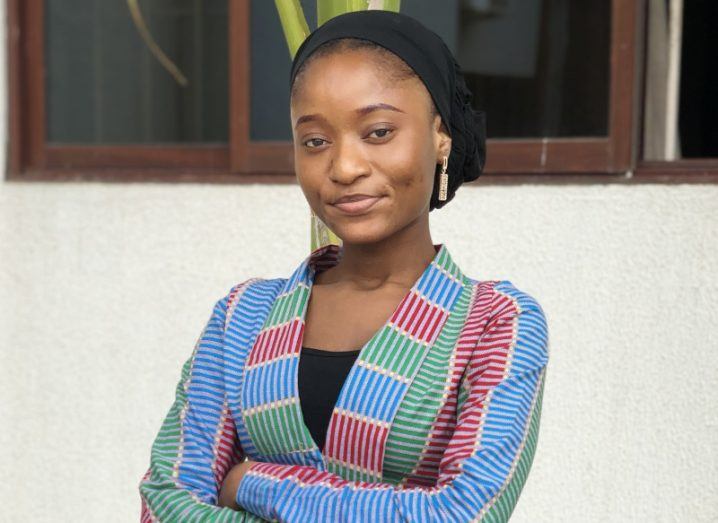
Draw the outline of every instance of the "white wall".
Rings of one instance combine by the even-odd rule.
[[[128,521],[138,516],[137,482],[147,466],[151,442],[171,402],[182,361],[188,357],[213,304],[233,284],[253,275],[284,276],[306,255],[308,218],[297,186],[236,186],[60,184],[0,184],[0,336],[2,379],[0,383],[0,448],[7,481],[0,483],[2,505],[14,519],[30,513],[38,521],[83,521],[91,514],[104,521]],[[718,305],[718,186],[616,186],[552,187],[467,187],[433,219],[434,240],[445,241],[466,273],[477,278],[507,278],[540,300],[548,317],[552,349],[537,458],[517,511],[516,521],[714,521],[718,515],[716,432],[718,428],[718,346],[715,322]]]
[[[188,357],[216,299],[236,283],[251,276],[286,276],[308,252],[308,214],[297,186],[230,186],[0,182],[0,452],[2,521],[134,521],[139,515],[138,483],[148,464],[151,443],[171,402],[182,362]],[[551,351],[539,444],[534,466],[512,522],[649,521],[714,521],[718,519],[718,382],[718,185],[528,186],[515,187],[465,187],[445,209],[432,213],[434,241],[445,242],[466,274],[480,279],[507,278],[540,300],[549,320]],[[0,82],[0,110],[5,115],[5,82]],[[2,139],[6,138],[5,118],[0,118]]]

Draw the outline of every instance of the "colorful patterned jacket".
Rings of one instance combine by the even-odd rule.
[[[253,279],[242,282],[219,300],[192,353],[184,365],[174,401],[153,444],[149,469],[139,484],[143,521],[190,521],[383,522],[506,521],[511,514],[528,475],[536,448],[548,347],[547,320],[538,302],[506,280],[475,281],[462,273],[444,244],[437,244],[435,257],[387,321],[364,345],[341,390],[328,427],[326,445],[320,453],[302,419],[297,376],[307,305],[316,272],[336,264],[343,251],[334,245],[312,252],[289,278]],[[243,476],[235,497],[241,511],[216,506],[224,477],[233,465],[246,458],[256,461]]]

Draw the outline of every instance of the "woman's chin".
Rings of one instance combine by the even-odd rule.
[[[335,224],[333,229],[330,225],[330,229],[341,239],[343,243],[358,244],[366,244],[377,243],[387,238],[390,234],[388,227],[384,224],[378,224],[365,221],[365,222]]]

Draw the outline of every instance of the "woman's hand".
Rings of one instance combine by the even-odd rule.
[[[246,461],[236,464],[229,472],[225,478],[222,485],[218,501],[218,506],[223,507],[228,507],[234,510],[240,509],[235,500],[237,491],[241,480],[248,468],[255,462],[248,459]]]

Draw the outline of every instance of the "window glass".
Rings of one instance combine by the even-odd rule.
[[[405,0],[401,3],[402,12],[418,19],[442,36],[463,67],[469,86],[475,94],[475,106],[486,110],[489,136],[493,138],[520,138],[598,136],[607,136],[610,44],[610,2],[595,0],[580,2],[560,0]],[[251,139],[256,140],[291,140],[288,100],[288,76],[290,61],[274,2],[254,0],[252,4],[252,50]],[[316,1],[301,1],[311,29],[315,25]]]
[[[680,81],[679,116],[679,129],[681,154],[683,158],[718,158],[718,72],[716,66],[718,62],[718,34],[715,30],[715,22],[718,16],[718,3],[712,2],[686,1],[683,7],[683,20]]]
[[[715,94],[718,90],[718,76],[715,65],[718,59],[718,35],[713,27],[718,11],[718,3],[693,1],[684,3],[652,2],[648,5],[647,28],[648,32],[644,111],[643,157],[648,160],[668,161],[696,158],[718,158],[718,102]]]
[[[122,144],[227,142],[228,89],[227,0],[155,0],[138,2],[149,32],[160,50],[173,61],[187,82],[184,86],[163,66],[140,35],[127,1],[83,0],[45,0],[47,140],[59,144]]]

